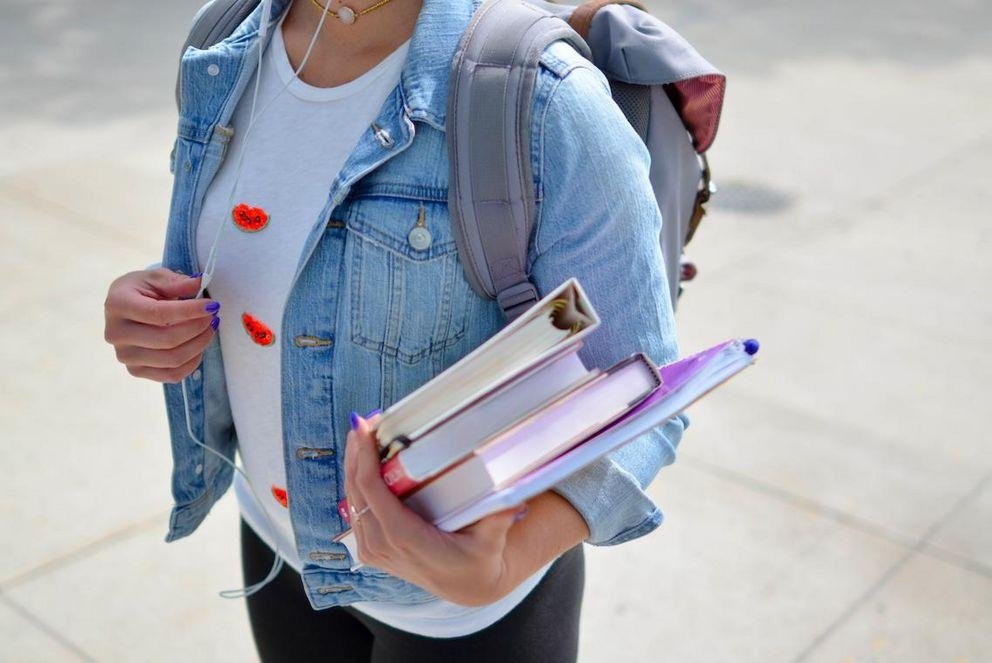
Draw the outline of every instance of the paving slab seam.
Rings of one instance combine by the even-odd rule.
[[[830,430],[836,435],[835,443],[840,446],[855,449],[863,447],[868,442],[878,449],[888,451],[905,451],[902,436],[881,431],[855,419],[848,418],[840,420],[805,403],[791,402],[769,397],[766,393],[728,387],[727,397],[751,406],[754,411],[761,411],[767,417],[775,418],[784,416],[803,419],[804,424],[822,430]],[[966,462],[971,466],[981,463],[980,469],[992,472],[992,463],[985,456],[977,457],[959,461]],[[906,539],[915,545],[916,540],[912,535]],[[874,524],[879,528],[885,526]],[[985,476],[983,472],[977,476]]]
[[[34,626],[48,637],[55,641],[62,647],[75,655],[78,660],[88,663],[97,663],[97,659],[90,655],[77,645],[68,639],[32,612],[0,591],[0,603],[2,603]]]
[[[49,573],[90,557],[118,543],[124,542],[147,531],[153,527],[161,526],[168,516],[169,511],[163,511],[152,516],[104,535],[97,539],[56,557],[49,559],[34,567],[0,582],[0,593],[7,591],[44,576]]]
[[[992,566],[946,549],[940,547],[934,544],[928,542],[920,552],[928,556],[969,571],[987,578],[992,579]]]
[[[808,646],[793,659],[793,663],[802,663],[864,605],[880,590],[912,559],[919,554],[924,554],[929,541],[937,532],[979,495],[992,481],[992,472],[989,472],[977,482],[975,486],[964,494],[946,513],[930,526],[918,542],[897,561],[859,597],[840,613],[830,625],[810,642]]]
[[[812,512],[869,535],[876,537],[903,548],[910,549],[916,543],[913,538],[885,528],[872,522],[776,486],[710,462],[692,458],[683,458],[678,461],[711,476],[731,482],[744,488]]]
[[[912,549],[919,543],[912,538],[901,534],[854,515],[748,476],[706,461],[684,457],[680,462],[713,477],[728,481],[747,489],[810,511],[868,535],[872,536],[906,549]],[[952,565],[967,571],[992,579],[992,567],[957,553],[927,543],[918,552],[924,555]]]

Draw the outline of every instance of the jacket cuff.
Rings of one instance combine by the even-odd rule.
[[[659,527],[663,518],[662,512],[644,490],[660,469],[674,461],[675,451],[689,419],[681,414],[658,427],[649,431],[556,484],[552,489],[567,500],[584,518],[591,534],[585,542],[595,545],[616,545],[642,536]]]

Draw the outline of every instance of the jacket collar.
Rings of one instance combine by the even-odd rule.
[[[475,10],[484,0],[423,0],[422,8],[417,18],[411,38],[406,61],[401,72],[400,85],[409,116],[413,119],[423,120],[440,130],[444,130],[450,68],[461,37]],[[246,20],[245,31],[235,31],[245,37],[257,33],[261,15],[261,2]],[[291,0],[273,0],[271,23],[274,27],[285,10],[290,6]]]

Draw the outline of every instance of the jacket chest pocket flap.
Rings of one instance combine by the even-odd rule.
[[[356,344],[412,365],[458,342],[465,335],[468,298],[474,295],[464,276],[450,227],[450,219],[444,198],[367,194],[352,198],[344,215],[349,233],[350,255],[350,339]]]

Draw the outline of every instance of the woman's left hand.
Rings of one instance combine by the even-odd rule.
[[[362,562],[413,583],[451,602],[469,606],[486,605],[508,594],[523,578],[516,578],[508,563],[507,538],[510,527],[526,513],[526,505],[498,512],[456,532],[444,532],[425,520],[392,494],[380,475],[380,461],[371,427],[379,415],[367,420],[356,415],[357,427],[348,432],[345,459],[345,491],[352,513],[352,528],[356,536],[359,556]]]

